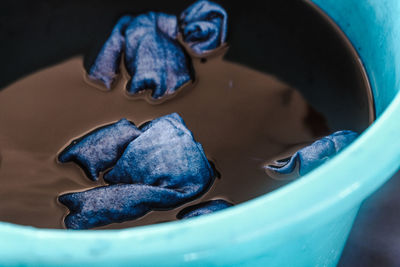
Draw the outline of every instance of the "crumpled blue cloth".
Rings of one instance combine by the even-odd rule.
[[[198,1],[181,13],[180,20],[180,26],[184,41],[195,53],[200,55],[217,48],[226,42],[227,34],[227,21],[228,17],[226,11],[219,5],[209,1],[201,0]]]
[[[186,187],[192,188],[193,185],[204,185],[209,184],[210,177],[215,177],[214,172],[204,153],[202,146],[194,140],[192,133],[187,129],[181,117],[178,114],[174,113],[154,120],[142,128],[143,133],[139,137],[129,144],[125,151],[113,169],[104,175],[105,182],[114,183],[139,183],[164,187],[184,189],[182,188]]]
[[[346,147],[358,137],[358,133],[347,130],[342,130],[334,133],[321,139],[316,141],[310,145],[299,150],[290,157],[282,160],[276,161],[274,165],[268,165],[264,168],[277,174],[295,174],[294,172],[298,169],[298,175],[302,176],[329,160]]]
[[[183,204],[199,196],[209,188],[215,177],[215,172],[208,161],[200,144],[196,142],[178,114],[174,113],[154,120],[142,127],[142,133],[128,145],[113,169],[104,175],[104,179],[111,183],[116,183],[109,186],[100,187],[82,192],[64,194],[59,197],[59,201],[70,209],[70,213],[65,219],[65,226],[70,229],[88,229],[116,222],[121,222],[138,218],[152,210],[160,210],[171,209]]]
[[[127,85],[127,90],[129,94],[134,94],[146,90],[152,90],[152,98],[157,99],[172,94],[186,83],[190,81],[194,75],[189,57],[177,40],[178,28],[176,16],[161,13],[150,12],[137,16],[124,16],[118,21],[111,34],[98,55],[89,72],[89,79],[102,82],[109,90],[118,75],[122,53],[124,53],[125,61],[125,66],[131,78]]]
[[[97,180],[101,171],[102,172],[111,167],[115,164],[122,154],[127,145],[141,134],[141,131],[131,122],[125,119],[122,119],[117,122],[98,128],[80,138],[76,139],[58,155],[58,161],[62,163],[70,162],[74,162],[80,166],[91,180]]]
[[[110,90],[119,73],[121,60],[123,54],[126,69],[131,77],[127,85],[127,92],[133,95],[145,90],[152,90],[152,97],[156,100],[174,93],[184,85],[194,79],[194,70],[190,58],[181,44],[177,41],[178,31],[182,33],[184,42],[197,54],[201,55],[217,48],[226,42],[227,28],[227,15],[225,10],[219,5],[209,1],[198,1],[183,12],[180,17],[180,26],[176,16],[162,13],[150,12],[137,16],[123,16],[114,27],[110,36],[103,46],[96,59],[89,71],[88,75],[90,79],[102,83]]]
[[[87,191],[81,192],[64,194],[59,197],[59,202],[63,204],[69,208],[70,212],[66,217],[64,221],[65,225],[68,229],[88,229],[114,223],[137,219],[152,210],[165,210],[174,208],[188,201],[194,196],[201,191],[202,185],[193,185],[192,189],[188,187],[178,188],[171,188],[141,184],[118,184],[108,186],[98,187]]]
[[[231,207],[233,204],[226,201],[222,199],[215,199],[217,200],[212,200],[204,202],[191,206],[185,208],[178,213],[177,218],[180,219],[186,219],[203,215],[212,213],[221,210]]]

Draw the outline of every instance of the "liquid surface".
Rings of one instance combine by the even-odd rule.
[[[195,137],[203,146],[208,158],[214,162],[222,176],[201,199],[223,197],[234,203],[240,203],[272,190],[283,184],[268,177],[261,168],[262,164],[285,152],[328,132],[324,119],[309,106],[298,92],[275,78],[236,64],[226,62],[218,57],[209,59],[205,64],[196,59],[195,64],[198,78],[196,86],[181,92],[176,98],[159,105],[152,105],[143,100],[128,99],[123,92],[125,80],[121,80],[111,92],[103,92],[87,84],[83,78],[82,58],[74,58],[25,78],[7,88],[0,93],[0,143],[2,159],[0,171],[0,220],[43,227],[62,228],[62,219],[67,210],[55,200],[59,194],[71,191],[79,191],[98,186],[103,182],[91,182],[76,164],[58,164],[55,160],[57,152],[71,140],[89,130],[124,117],[138,124],[174,112],[180,113]],[[158,211],[135,221],[112,225],[104,228],[133,226],[174,219],[177,211],[167,212]],[[314,123],[307,123],[311,119]]]

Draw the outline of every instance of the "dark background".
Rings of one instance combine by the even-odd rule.
[[[360,210],[351,232],[342,256],[339,266],[344,267],[348,267],[391,266],[400,266],[400,193],[400,171],[394,177],[368,199],[363,204]]]
[[[262,71],[273,74],[298,89],[314,108],[325,115],[332,130],[350,129],[361,132],[368,124],[368,103],[362,78],[349,51],[342,40],[318,13],[307,5],[305,1],[294,0],[278,1],[269,1],[247,0],[245,6],[242,1],[217,0],[229,13],[229,41],[230,47],[226,59],[244,64]],[[1,63],[0,88],[23,76],[76,55],[84,54],[86,67],[90,64],[106,39],[116,21],[122,14],[136,14],[151,10],[179,14],[194,1],[164,1],[156,0],[134,1],[101,0],[95,1],[48,1],[11,0],[0,2],[0,34],[1,38],[0,53]]]
[[[226,59],[275,75],[298,89],[315,108],[327,117],[332,130],[345,129],[363,130],[368,123],[368,103],[360,74],[355,67],[350,53],[340,38],[315,10],[309,7],[302,1],[244,1],[226,1],[217,1],[228,10],[229,18],[229,41],[230,47]],[[0,1],[0,56],[1,62],[0,89],[22,77],[43,68],[77,55],[84,55],[86,67],[91,62],[110,32],[114,24],[121,15],[139,13],[149,10],[178,14],[193,1],[156,1],[152,0],[140,1],[39,1]],[[396,193],[400,183],[400,173],[363,205],[343,254],[340,266],[400,266],[400,245],[400,227],[396,227],[400,222],[399,208],[400,196]]]

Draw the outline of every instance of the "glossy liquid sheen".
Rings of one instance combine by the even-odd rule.
[[[180,114],[195,137],[203,146],[208,158],[213,161],[221,175],[215,182],[209,191],[198,199],[171,211],[156,211],[136,220],[103,227],[99,229],[123,228],[175,220],[177,212],[186,206],[214,198],[223,198],[235,204],[243,202],[271,191],[287,183],[269,177],[261,168],[266,162],[285,157],[300,147],[334,130],[330,126],[329,115],[325,116],[315,110],[296,89],[272,76],[239,64],[223,60],[222,53],[204,61],[194,58],[193,62],[197,78],[193,87],[185,89],[173,99],[158,105],[150,104],[142,99],[129,99],[123,90],[127,79],[121,78],[111,92],[102,91],[85,82],[82,57],[75,57],[21,79],[0,92],[0,221],[50,228],[64,228],[63,219],[68,210],[56,201],[61,193],[86,190],[104,184],[101,178],[99,182],[91,182],[77,165],[56,163],[56,154],[73,139],[94,128],[126,117],[137,125],[173,112]],[[368,95],[369,87],[355,54],[350,54],[358,76],[354,78],[361,80],[358,89]],[[367,112],[361,121],[354,121],[354,129],[360,131],[366,128],[371,120]],[[369,115],[374,107],[369,103]],[[349,106],[349,113],[357,107]]]

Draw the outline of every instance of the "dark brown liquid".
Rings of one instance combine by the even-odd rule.
[[[126,80],[122,79],[111,92],[103,92],[85,82],[82,58],[76,57],[33,74],[14,83],[0,92],[0,221],[4,221],[39,227],[63,228],[62,221],[68,210],[56,201],[58,195],[72,191],[80,191],[102,185],[101,181],[92,183],[75,164],[57,164],[55,160],[57,152],[73,139],[98,126],[124,118],[131,119],[136,125],[175,111],[181,115],[198,142],[202,144],[209,159],[213,161],[221,175],[221,179],[217,179],[211,189],[202,197],[175,210],[152,212],[137,220],[100,228],[105,229],[130,227],[174,220],[178,211],[188,205],[213,198],[221,197],[237,204],[269,192],[288,182],[272,179],[260,168],[265,162],[284,157],[303,145],[333,130],[328,128],[330,115],[324,116],[314,110],[297,90],[272,76],[235,63],[225,61],[220,57],[209,58],[204,64],[198,59],[193,60],[198,79],[194,87],[183,91],[173,99],[160,105],[152,105],[143,100],[133,100],[126,97],[123,90]],[[363,68],[344,40],[343,49],[348,49],[355,75],[354,79],[361,81],[357,90],[367,95],[369,91],[368,84],[363,75]],[[354,129],[358,130],[366,128],[370,119],[367,112],[361,121],[354,121]],[[357,107],[348,104],[348,113],[356,112]],[[370,115],[373,108],[370,102]],[[339,125],[336,119],[335,128]]]
[[[124,117],[130,119],[138,125],[149,120],[174,112],[179,113],[222,175],[201,199],[223,197],[235,203],[240,203],[272,190],[283,184],[268,177],[261,168],[262,164],[299,144],[310,141],[318,135],[325,134],[328,130],[322,116],[314,112],[298,92],[273,77],[236,64],[225,62],[220,57],[209,59],[205,64],[195,61],[198,80],[195,87],[182,92],[174,99],[159,105],[152,105],[143,100],[131,100],[126,97],[123,91],[125,80],[121,81],[112,92],[103,92],[87,84],[83,79],[82,58],[75,58],[32,75],[10,86],[0,93],[0,126],[2,164],[0,170],[0,220],[43,227],[60,228],[63,216],[68,211],[56,202],[57,195],[70,191],[82,190],[98,186],[102,183],[91,182],[75,164],[58,164],[55,160],[56,153],[72,139],[91,129]],[[175,219],[176,211],[170,212],[154,212],[138,220],[106,227],[126,227],[153,223]],[[314,119],[316,123],[305,123],[308,118]]]

